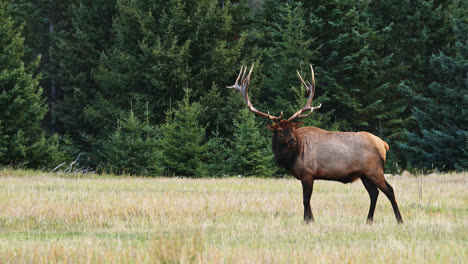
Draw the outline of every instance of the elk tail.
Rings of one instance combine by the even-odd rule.
[[[387,152],[389,150],[389,146],[386,142],[382,140],[383,143],[386,150]]]

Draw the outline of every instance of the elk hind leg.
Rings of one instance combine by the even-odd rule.
[[[386,181],[382,173],[381,177],[371,179],[376,186],[385,194],[390,201],[397,221],[399,223],[403,223],[403,221],[398,207],[392,186]]]
[[[361,176],[361,180],[364,186],[369,194],[370,198],[370,207],[367,218],[367,223],[369,224],[373,222],[373,218],[376,204],[379,192],[379,191],[376,185],[370,180],[365,176]]]

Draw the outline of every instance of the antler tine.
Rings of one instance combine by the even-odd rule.
[[[312,78],[312,82],[314,87],[315,87],[315,82],[314,71],[312,65],[310,64]]]
[[[241,67],[241,69],[236,80],[234,85],[230,86],[226,86],[226,88],[235,89],[241,91],[241,87],[239,85],[239,80],[241,80],[242,73],[244,69],[244,67]]]
[[[306,89],[308,95],[310,95],[311,92],[315,92],[315,82],[313,69],[311,67],[312,75],[312,84],[308,81],[304,81],[298,70],[296,70],[299,78],[302,84]]]
[[[247,76],[247,81],[249,82],[250,81],[250,77],[254,67],[254,63],[253,63],[250,70],[248,75]],[[245,68],[247,71],[247,66]]]
[[[311,115],[311,113],[315,110],[321,108],[321,103],[319,106],[313,107],[310,106],[314,96],[315,92],[315,80],[314,73],[312,65],[310,65],[311,69],[312,81],[312,85],[311,83],[307,81],[307,84],[304,82],[298,70],[297,72],[302,84],[306,87],[309,97],[305,106],[288,119],[288,121],[292,121],[296,119],[305,118]],[[310,113],[306,114],[307,115],[302,115],[302,112],[310,110]]]
[[[297,118],[298,119],[306,118],[310,116],[314,110],[318,109],[323,105],[321,104],[318,106],[312,107],[310,108],[310,112],[307,114],[303,115],[299,115],[295,118],[293,119],[289,119],[287,120],[291,121]]]
[[[312,99],[315,93],[315,82],[314,71],[312,65],[310,64],[311,71],[312,85],[311,84],[312,89],[310,92],[313,94],[312,97]],[[309,85],[310,85],[310,84],[308,81]]]
[[[298,70],[296,70],[298,76],[303,86],[307,89],[308,87],[306,83],[304,81]]]
[[[243,67],[242,67],[234,85],[232,86],[225,86],[228,88],[233,88],[241,92],[243,98],[249,110],[259,116],[261,116],[277,122],[282,119],[283,115],[283,112],[279,117],[271,116],[268,111],[268,114],[266,114],[257,110],[251,103],[248,94],[248,88],[252,71],[253,73],[254,64],[252,64],[251,68],[248,74],[246,76],[247,70],[247,66]],[[241,85],[238,84],[239,80],[241,81]]]
[[[243,67],[241,67],[239,74],[236,80],[235,85],[238,85],[239,80],[241,80],[241,76],[243,71]]]
[[[243,69],[243,71],[241,79],[241,83],[244,84],[245,80],[245,75],[247,70],[247,66],[244,66]],[[252,66],[253,68],[253,65]]]
[[[268,110],[268,115],[267,113],[269,119],[273,121],[278,121],[282,119],[283,117],[283,111],[281,111],[280,116],[277,117],[273,116],[271,116],[269,112]]]
[[[245,66],[244,71],[242,83],[243,90],[241,91],[245,102],[249,105],[249,104],[251,105],[248,95],[248,89],[250,81],[251,74],[253,70],[254,66],[254,64],[252,64],[251,68],[247,76],[245,76],[245,74],[247,70],[247,66]]]

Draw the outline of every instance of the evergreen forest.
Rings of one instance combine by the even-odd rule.
[[[271,148],[271,133],[265,126],[271,122],[248,111],[240,94],[225,86],[234,84],[241,66],[255,64],[250,85],[250,98],[255,107],[266,113],[289,116],[302,107],[307,97],[295,71],[310,80],[309,64],[313,64],[317,89],[313,104],[323,106],[304,121],[306,125],[334,131],[367,131],[385,140],[391,146],[387,155],[386,172],[395,173],[403,169],[415,170],[462,171],[468,168],[468,3],[462,0],[203,0],[0,0],[0,167],[27,168],[52,171],[90,171],[128,175],[210,177],[233,175],[273,177],[286,173],[274,163]]]

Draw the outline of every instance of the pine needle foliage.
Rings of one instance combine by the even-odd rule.
[[[47,137],[40,127],[41,122],[47,112],[47,106],[42,95],[43,91],[39,84],[40,76],[35,74],[40,60],[40,56],[27,67],[23,64],[24,49],[22,33],[22,27],[16,27],[7,12],[7,4],[3,1],[0,5],[0,164],[5,165],[22,166],[30,168],[51,168],[55,166],[63,159],[64,155],[58,148],[58,136]]]
[[[159,129],[149,124],[148,118],[144,121],[139,120],[131,109],[128,116],[118,121],[117,127],[108,139],[101,141],[102,147],[103,170],[108,173],[138,175],[160,175],[162,170],[159,163],[160,153],[158,146],[159,134]]]
[[[162,152],[161,163],[164,169],[164,174],[171,176],[198,176],[202,165],[202,155],[206,148],[203,143],[205,138],[205,128],[198,124],[198,119],[202,109],[201,104],[194,102],[190,102],[189,89],[186,89],[186,94],[182,101],[178,103],[175,109],[169,109],[166,113],[166,121],[162,126],[162,137],[158,146]]]
[[[456,44],[457,54],[454,58],[441,53],[431,57],[430,64],[437,80],[427,86],[426,93],[416,95],[414,99],[416,103],[412,110],[418,131],[406,131],[408,144],[401,143],[401,147],[407,152],[407,159],[414,166],[421,166],[432,169],[436,168],[440,170],[465,170],[468,165],[468,113],[467,109],[468,99],[468,25],[460,21],[456,21],[454,30],[457,38]]]
[[[267,139],[267,138],[261,135],[259,129],[259,124],[255,119],[254,115],[247,109],[242,109],[238,117],[234,122],[235,131],[234,136],[231,142],[232,149],[230,151],[230,155],[229,160],[231,173],[235,175],[252,176],[271,176],[275,173],[276,167],[273,161],[273,155],[271,149],[271,144]]]

